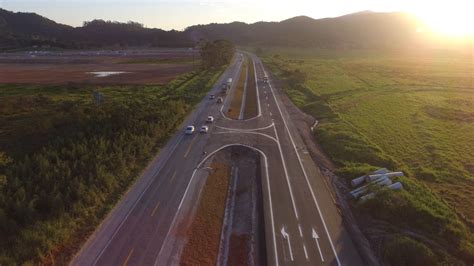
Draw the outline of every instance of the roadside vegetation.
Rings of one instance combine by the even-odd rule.
[[[210,167],[213,169],[206,181],[195,217],[188,231],[188,241],[185,246],[182,254],[180,264],[183,265],[216,265],[221,237],[221,232],[223,224],[227,194],[231,176],[230,166],[226,163],[222,162],[213,162]]]
[[[226,65],[181,75],[168,84],[161,86],[106,86],[100,87],[88,85],[0,85],[0,265],[28,264],[66,264],[71,256],[106,215],[151,159],[175,131],[189,111],[202,99],[224,70]],[[94,90],[103,94],[102,104],[96,104],[93,97]]]
[[[242,66],[240,74],[238,81],[233,81],[237,83],[236,88],[234,90],[229,108],[228,109],[227,116],[233,119],[239,119],[242,103],[246,81],[248,73],[248,69],[249,61],[247,57],[245,56],[243,60]]]
[[[474,90],[472,82],[474,72],[471,55],[436,51],[373,52],[349,50],[343,51],[272,49],[262,54],[265,63],[282,83],[282,87],[296,105],[320,121],[314,136],[337,167],[336,172],[349,180],[380,167],[403,171],[408,176],[401,179],[404,186],[402,191],[383,191],[376,198],[360,203],[354,203],[359,212],[373,218],[373,223],[364,226],[368,237],[378,243],[374,248],[383,260],[390,265],[430,265],[434,262],[452,264],[464,263],[470,265],[474,262],[474,210],[471,205],[474,200]]]

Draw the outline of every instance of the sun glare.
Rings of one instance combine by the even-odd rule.
[[[463,37],[461,36],[474,36],[474,21],[472,13],[472,7],[474,7],[474,2],[467,0],[462,1],[441,1],[437,3],[435,2],[426,2],[414,8],[413,12],[421,19],[434,31],[446,35]]]

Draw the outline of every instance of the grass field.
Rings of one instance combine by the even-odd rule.
[[[69,259],[132,183],[149,161],[166,142],[189,112],[207,93],[226,67],[222,67],[198,72],[189,72],[176,77],[165,85],[149,86],[99,86],[70,84],[66,85],[43,85],[3,84],[0,88],[0,265],[32,264],[47,264],[66,265]],[[105,100],[99,105],[94,103],[93,90],[100,92]]]
[[[409,228],[442,245],[450,255],[471,264],[474,259],[474,239],[472,234],[474,217],[474,139],[474,88],[473,84],[474,68],[471,55],[434,51],[408,52],[327,51],[321,50],[268,50],[263,56],[265,62],[279,79],[283,81],[284,89],[298,107],[321,121],[315,133],[324,150],[336,164],[338,173],[348,178],[355,177],[377,167],[384,167],[405,172],[408,177],[404,179],[405,191],[398,193],[387,192],[377,199],[357,206],[363,211],[367,211],[376,218],[389,221],[401,228]],[[435,261],[449,261],[442,250],[437,249]],[[406,244],[413,248],[422,248],[403,239],[389,243]],[[386,259],[397,257],[389,254]]]
[[[247,57],[244,57],[244,61],[242,64],[241,72],[238,81],[234,81],[237,82],[237,83],[234,94],[233,94],[229,108],[227,114],[227,116],[233,119],[239,119],[241,108],[244,90],[244,88],[247,76],[248,70],[248,61]]]

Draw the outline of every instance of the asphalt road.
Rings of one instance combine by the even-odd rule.
[[[279,91],[274,88],[271,82],[264,84],[261,80],[266,74],[260,60],[252,55],[256,75],[259,116],[246,120],[233,120],[225,117],[225,111],[229,105],[234,88],[231,89],[223,104],[216,104],[216,100],[204,99],[183,123],[183,130],[174,136],[91,237],[72,261],[71,265],[166,265],[179,263],[179,252],[183,245],[182,228],[189,224],[207,173],[207,160],[216,152],[232,145],[242,145],[258,151],[263,159],[263,188],[267,258],[269,265],[363,265],[362,261],[344,227],[342,219],[320,172],[310,157],[279,96]],[[210,93],[216,95],[220,92],[221,84],[229,78],[238,79],[242,62],[239,55],[218,81]],[[209,114],[216,118],[208,134],[184,135],[184,126],[194,124],[198,130]]]

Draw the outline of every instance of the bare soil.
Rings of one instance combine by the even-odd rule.
[[[128,52],[99,54],[100,52],[66,53],[28,54],[30,53],[12,54],[0,54],[0,83],[43,84],[83,83],[102,84],[163,84],[168,82],[177,76],[193,69],[193,56],[185,50],[177,50],[173,52]],[[113,71],[130,72],[106,77],[97,77],[87,72],[96,72],[98,71]]]
[[[232,222],[228,232],[228,240],[223,242],[228,244],[229,250],[226,260],[227,265],[266,265],[264,217],[262,191],[260,157],[258,153],[247,148],[241,147],[231,147],[231,153],[232,165],[234,169],[238,169],[231,182],[231,186],[236,185],[230,190],[234,192],[233,203],[226,206],[232,206],[232,209],[227,208],[226,211],[230,214],[227,223]]]
[[[227,116],[233,119],[239,119],[242,102],[243,92],[244,94],[244,88],[247,76],[248,69],[247,65],[247,61],[245,58],[239,78],[237,86],[233,95],[231,103],[227,112]]]
[[[182,252],[180,265],[215,265],[217,260],[222,225],[224,216],[225,204],[227,196],[227,189],[229,185],[230,175],[230,168],[228,163],[214,161],[211,165],[212,171],[207,178],[206,183],[201,195],[199,205],[194,219],[191,226],[187,232],[188,236],[188,240]]]
[[[206,183],[200,197],[198,208],[189,228],[183,235],[188,239],[181,254],[180,265],[214,265],[218,264],[233,265],[266,265],[264,218],[262,193],[260,155],[245,147],[231,147],[218,152],[212,159],[210,166],[213,169],[207,178]]]

